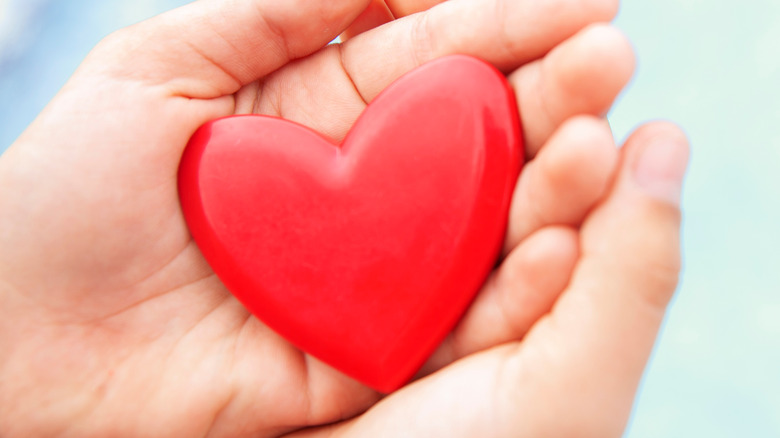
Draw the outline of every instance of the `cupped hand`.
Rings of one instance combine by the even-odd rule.
[[[670,299],[676,287],[680,265],[679,235],[680,217],[680,191],[688,157],[688,141],[676,126],[658,121],[639,128],[622,147],[619,168],[608,194],[588,215],[579,231],[579,250],[570,279],[550,311],[529,326],[517,327],[515,338],[473,354],[407,386],[378,402],[363,415],[343,422],[293,433],[294,438],[402,437],[407,438],[442,436],[454,438],[486,437],[622,437],[637,388]],[[475,307],[492,295],[508,295],[510,289],[521,287],[528,279],[517,276],[524,268],[513,270],[502,267],[493,287],[482,293]],[[482,317],[479,323],[498,325],[507,322],[501,318],[523,304],[536,305],[540,296],[525,294],[503,300],[504,307],[495,309],[494,318]],[[579,134],[595,144],[612,144],[609,131],[592,120],[578,119]],[[465,318],[461,326],[478,323]],[[534,241],[533,236],[516,250]]]
[[[590,117],[563,123],[574,114],[602,115],[630,76],[633,66],[632,52],[621,35],[607,25],[592,25],[610,19],[618,6],[615,1],[451,1],[377,27],[370,23],[342,45],[325,45],[356,20],[369,3],[365,0],[300,2],[234,1],[201,1],[111,35],[95,49],[56,98],[0,160],[0,331],[0,429],[4,436],[92,435],[191,436],[273,436],[353,418],[376,403],[382,396],[295,349],[246,312],[214,276],[189,236],[177,202],[176,175],[179,158],[191,134],[205,121],[230,114],[255,113],[277,115],[309,126],[338,142],[364,108],[389,82],[427,60],[453,53],[475,54],[505,71],[516,89],[530,161],[517,185],[503,262],[463,320],[419,375],[434,374],[385,400],[367,413],[364,425],[432,379],[439,381],[466,365],[442,368],[464,356],[522,338],[540,317],[547,313],[582,261],[578,229],[610,185],[618,155],[602,122]]]

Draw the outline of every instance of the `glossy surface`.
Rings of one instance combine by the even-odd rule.
[[[372,102],[339,147],[306,128],[280,119],[262,116],[239,116],[211,121],[195,133],[183,157],[178,175],[182,207],[193,237],[211,266],[232,293],[256,316],[298,347],[381,392],[389,392],[403,385],[421,366],[463,314],[496,262],[505,230],[509,204],[522,161],[518,115],[513,94],[503,76],[487,64],[466,56],[452,56],[429,63],[399,79]]]

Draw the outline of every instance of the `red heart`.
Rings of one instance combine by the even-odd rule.
[[[414,374],[461,317],[493,267],[502,244],[510,200],[521,165],[519,120],[513,93],[502,74],[481,61],[465,56],[450,56],[427,64],[400,78],[370,104],[339,148],[307,128],[284,120],[263,116],[236,116],[209,122],[194,133],[179,168],[179,189],[183,211],[193,237],[212,268],[229,290],[255,315],[296,346],[381,392],[396,390]]]

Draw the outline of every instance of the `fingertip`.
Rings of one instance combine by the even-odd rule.
[[[524,271],[533,272],[540,270],[547,270],[552,265],[573,265],[578,255],[578,234],[573,228],[564,226],[547,226],[532,234],[508,255],[498,273],[501,281],[514,283],[518,272]]]
[[[684,131],[676,124],[666,121],[655,121],[641,127],[627,139],[626,144],[627,163],[625,167],[632,177],[634,182],[647,194],[652,197],[676,206],[680,203],[683,182],[688,167],[690,152],[690,143]]]
[[[649,138],[661,136],[675,139],[681,142],[689,143],[689,138],[685,130],[675,122],[662,119],[658,119],[644,123],[635,129],[626,139],[625,144],[646,142]]]
[[[616,16],[619,10],[620,6],[620,0],[590,0],[593,4],[594,9],[598,11],[598,15],[602,17],[604,22],[608,22],[613,20]]]
[[[619,30],[613,26],[604,23],[590,25],[572,38],[568,44],[564,43],[558,50],[553,52],[545,68],[558,84],[561,93],[577,102],[580,112],[602,115],[608,110],[615,98],[631,79],[636,67],[636,58],[634,50],[628,38]],[[571,108],[572,103],[561,100],[561,104]],[[561,111],[562,114],[568,115],[566,111]]]
[[[510,210],[509,221],[504,253],[508,253],[527,236],[546,226],[555,225],[579,226],[586,215],[603,196],[611,185],[617,167],[618,153],[609,127],[604,120],[593,116],[576,116],[564,123],[550,138],[540,154],[527,165],[517,185]]]
[[[577,116],[566,122],[554,136],[550,148],[545,150],[547,156],[540,157],[540,161],[544,166],[544,171],[548,173],[548,179],[556,183],[561,193],[572,193],[579,197],[587,197],[592,202],[605,193],[613,176],[619,156],[610,128],[604,120],[591,116]],[[571,190],[575,186],[579,190]],[[557,202],[565,202],[559,198]]]
[[[535,158],[539,152],[543,151],[562,150],[572,150],[577,149],[591,145],[600,145],[602,144],[613,145],[614,141],[612,136],[611,129],[607,121],[595,115],[582,114],[572,116],[561,123],[549,136],[546,142],[538,150],[528,151],[529,158]],[[556,153],[556,155],[568,155],[568,151],[566,154]],[[552,155],[552,152],[546,152],[547,154]]]
[[[385,1],[381,0],[372,0],[365,9],[339,37],[342,43],[358,35],[387,23],[395,19],[391,11]]]
[[[548,311],[568,283],[579,255],[578,233],[572,227],[560,226],[548,226],[532,234],[507,256],[496,274],[494,289],[502,294],[500,301],[507,315],[513,315],[515,320],[523,322],[522,330],[518,330],[518,335],[525,331],[542,315]]]
[[[385,2],[395,17],[399,18],[429,9],[434,6],[445,1],[446,0],[386,0]]]
[[[580,44],[590,52],[589,55],[597,55],[604,58],[608,57],[631,61],[626,64],[634,65],[635,61],[635,52],[631,42],[623,31],[611,24],[605,23],[594,23],[584,28],[580,33]]]
[[[592,115],[576,115],[565,121],[553,135],[549,143],[556,141],[564,145],[571,145],[568,147],[581,147],[591,145],[614,145],[614,142],[611,130],[607,121],[602,118]]]
[[[636,61],[633,48],[621,31],[608,24],[592,24],[559,45],[540,61],[523,66],[509,77],[518,94],[518,103],[524,116],[524,125],[528,152],[532,157],[560,125],[573,116],[584,114],[602,116],[607,113],[614,101],[633,76]]]

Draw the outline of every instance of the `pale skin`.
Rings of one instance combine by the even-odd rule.
[[[676,287],[679,264],[679,193],[689,152],[680,130],[667,122],[646,124],[617,149],[603,116],[633,72],[633,51],[620,33],[606,24],[618,10],[616,0],[474,0],[373,2],[365,0],[324,1],[204,0],[116,33],[98,45],[60,93],[0,160],[0,379],[0,435],[10,437],[60,436],[455,437],[618,437],[622,432],[666,307]],[[294,348],[250,315],[221,285],[189,236],[179,208],[176,187],[177,163],[191,133],[206,120],[237,113],[272,114],[305,124],[338,142],[366,106],[393,79],[423,62],[452,52],[477,55],[506,72],[517,93],[529,160],[514,194],[503,260],[460,323],[409,385],[385,397]],[[344,45],[323,47],[345,29]]]

